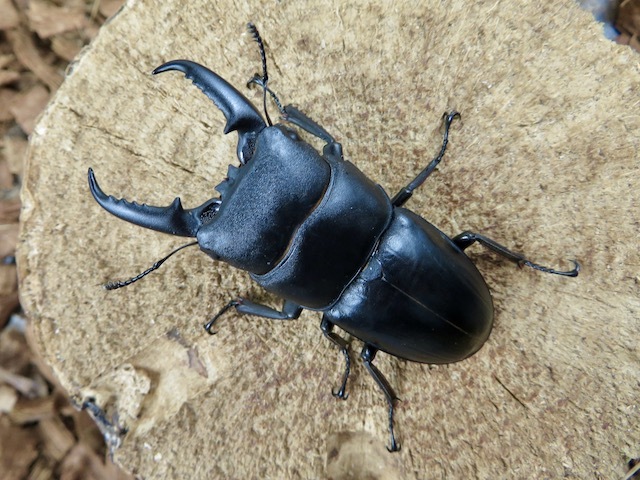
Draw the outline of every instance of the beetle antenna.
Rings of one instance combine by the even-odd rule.
[[[266,90],[270,95],[273,101],[282,115],[284,116],[288,115],[284,107],[280,101],[278,97],[272,89],[264,86],[262,82],[262,78],[256,73],[247,83],[247,87],[249,87],[253,84],[255,84]]]
[[[265,55],[264,43],[254,23],[248,22],[247,27],[257,45],[258,43],[262,64],[262,69],[263,73],[261,77],[256,74],[250,83],[256,83],[263,88],[263,107],[268,125],[273,126],[272,122],[268,113],[266,100],[268,88],[268,76],[266,54]],[[270,92],[273,97],[275,95],[271,92]]]
[[[149,268],[143,272],[127,280],[123,281],[109,282],[104,285],[105,290],[114,290],[120,288],[125,287],[141,279],[152,272],[158,269],[165,261],[176,253],[188,247],[197,245],[199,243],[195,241],[181,246],[169,253],[168,255],[156,262]]]

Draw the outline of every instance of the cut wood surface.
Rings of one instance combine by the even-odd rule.
[[[389,5],[365,3],[189,1],[130,1],[76,61],[32,135],[24,183],[19,262],[21,300],[33,323],[33,337],[63,386],[79,400],[93,397],[111,419],[128,428],[113,456],[125,469],[147,478],[615,478],[624,476],[627,460],[640,454],[638,411],[640,284],[639,224],[640,71],[636,54],[603,38],[598,25],[572,1],[529,2],[395,2]],[[577,258],[583,269],[575,280],[518,268],[478,246],[468,251],[492,289],[496,312],[493,334],[477,355],[456,365],[428,367],[379,354],[376,361],[401,398],[396,417],[401,453],[387,454],[387,405],[360,362],[355,362],[346,403],[330,396],[344,368],[339,352],[319,333],[320,314],[307,310],[297,322],[274,322],[231,314],[221,319],[216,336],[207,336],[200,325],[236,295],[276,305],[280,303],[250,282],[247,274],[215,262],[196,249],[186,249],[140,283],[109,293],[100,284],[138,274],[184,240],[142,229],[107,215],[90,196],[85,175],[91,166],[106,193],[164,206],[179,195],[187,208],[209,199],[235,158],[236,135],[223,136],[224,118],[218,109],[179,73],[152,77],[151,69],[172,58],[188,58],[209,66],[260,105],[262,95],[243,86],[261,68],[257,48],[244,26],[254,21],[266,40],[272,86],[284,103],[295,103],[342,142],[346,157],[393,194],[424,166],[440,147],[442,112],[459,109],[463,120],[454,124],[445,161],[406,205],[451,236],[467,229],[481,232],[545,264],[566,268]],[[361,345],[354,339],[352,349],[356,358]]]

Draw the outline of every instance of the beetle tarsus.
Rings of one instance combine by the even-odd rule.
[[[82,410],[86,410],[94,420],[102,434],[109,451],[109,456],[113,462],[114,452],[122,445],[122,437],[128,433],[128,428],[120,425],[118,421],[118,417],[117,413],[112,416],[112,418],[108,418],[106,412],[96,404],[95,398],[89,397],[78,407]]]
[[[400,445],[396,440],[394,430],[394,424],[393,420],[394,410],[394,404],[398,399],[392,388],[387,380],[377,367],[372,363],[378,350],[373,347],[365,344],[361,354],[362,361],[370,374],[383,392],[387,401],[389,410],[388,416],[389,420],[388,428],[390,436],[390,446],[386,449],[391,452],[396,452],[400,450]]]
[[[331,390],[333,396],[339,399],[346,400],[349,396],[349,394],[345,392],[346,385],[347,384],[343,382],[341,386],[337,391],[334,389]]]
[[[579,275],[580,269],[580,264],[575,260],[570,260],[574,265],[574,269],[566,271],[562,271],[547,267],[537,264],[525,259],[520,262],[522,265],[527,266],[536,270],[546,273],[554,274],[562,276],[575,277]]]
[[[324,315],[320,327],[324,336],[340,349],[345,359],[345,369],[341,385],[338,390],[332,389],[332,396],[345,400],[349,397],[346,391],[346,386],[350,372],[350,356],[348,350],[348,345],[347,341],[332,331],[334,326]]]
[[[454,119],[461,117],[458,111],[453,111],[443,113],[444,123],[444,129],[443,140],[440,151],[436,157],[410,182],[404,187],[392,198],[391,203],[396,207],[402,206],[412,195],[414,190],[421,186],[424,182],[432,173],[441,161],[444,156],[448,142],[449,129]]]
[[[580,269],[580,264],[575,260],[571,260],[575,267],[571,270],[563,271],[540,265],[531,261],[521,254],[511,251],[504,246],[489,238],[480,234],[468,231],[464,231],[452,239],[453,243],[457,245],[462,251],[477,242],[501,256],[521,266],[526,266],[542,272],[563,276],[574,277],[578,276]]]
[[[214,335],[216,332],[212,330],[214,323],[231,308],[239,306],[242,302],[242,299],[238,298],[239,299],[234,299],[228,302],[212,319],[207,322],[204,326],[205,331],[211,335]]]

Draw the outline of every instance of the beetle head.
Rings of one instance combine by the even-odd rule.
[[[230,165],[226,178],[216,187],[221,197],[209,199],[200,206],[192,209],[184,209],[178,197],[166,208],[131,202],[105,194],[99,186],[91,168],[88,174],[89,187],[95,200],[106,210],[119,218],[143,227],[174,235],[196,238],[201,249],[213,258],[254,273],[263,274],[271,268],[289,244],[293,231],[318,201],[328,183],[329,167],[312,147],[304,142],[294,130],[279,124],[268,127],[260,114],[252,104],[230,84],[213,72],[202,66],[186,60],[175,60],[158,67],[153,74],[174,70],[180,71],[205,93],[223,113],[227,121],[224,132],[237,131],[239,137],[237,151],[241,169]],[[270,211],[280,212],[273,218],[264,214]],[[290,189],[298,192],[295,199],[291,199]],[[261,84],[266,91],[266,80],[261,78]],[[276,192],[272,191],[277,184]]]

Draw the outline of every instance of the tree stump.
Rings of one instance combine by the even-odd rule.
[[[627,459],[639,455],[638,401],[640,289],[638,239],[640,183],[637,176],[640,121],[637,105],[640,77],[635,53],[604,39],[597,24],[573,2],[440,2],[348,3],[191,1],[130,1],[69,69],[64,83],[34,130],[25,178],[19,261],[22,302],[33,323],[32,337],[64,387],[80,401],[92,396],[108,418],[129,429],[114,452],[115,460],[131,472],[150,478],[613,478],[623,476]],[[320,314],[307,310],[298,321],[281,323],[229,314],[219,324],[216,336],[205,335],[200,325],[238,294],[275,305],[280,303],[250,282],[247,274],[214,261],[193,248],[180,253],[148,278],[127,288],[107,293],[100,284],[136,275],[183,241],[133,226],[107,214],[91,199],[85,175],[91,166],[106,193],[165,206],[177,196],[190,208],[209,198],[235,158],[236,135],[223,136],[223,114],[180,74],[151,77],[150,70],[169,59],[188,58],[209,66],[260,105],[262,92],[245,90],[244,83],[261,68],[257,48],[244,25],[255,22],[266,41],[272,87],[285,103],[295,103],[342,142],[346,157],[393,194],[428,163],[440,146],[442,112],[459,109],[463,120],[453,125],[446,160],[406,205],[451,236],[467,229],[480,232],[542,263],[569,269],[575,257],[583,267],[577,280],[517,268],[478,246],[468,250],[493,291],[496,312],[494,332],[480,352],[462,363],[434,367],[410,363],[380,353],[376,362],[400,395],[396,419],[402,452],[388,455],[386,402],[359,362],[355,362],[347,402],[336,401],[330,393],[341,377],[343,358],[318,330]]]

